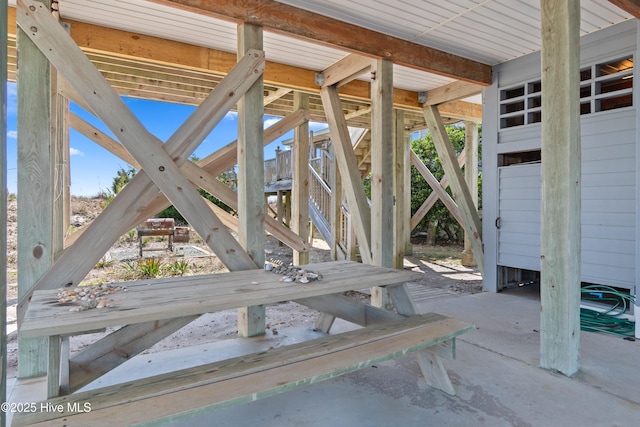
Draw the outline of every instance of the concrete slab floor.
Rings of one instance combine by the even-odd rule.
[[[324,426],[465,426],[636,426],[640,417],[640,393],[638,389],[640,362],[640,341],[630,342],[617,337],[591,333],[581,333],[581,369],[572,379],[539,368],[539,300],[533,288],[496,294],[484,293],[453,298],[422,301],[418,305],[421,312],[434,311],[472,322],[479,328],[457,339],[457,360],[445,362],[458,396],[450,396],[426,386],[414,357],[410,355],[334,379],[250,403],[211,413],[193,414],[166,420],[161,425],[181,427],[216,426]],[[235,340],[171,352],[141,355],[111,373],[94,386],[101,386],[141,371],[148,373],[152,366],[168,370],[209,359],[212,353],[224,358],[274,345],[274,341],[267,339]],[[282,332],[278,338],[287,342],[311,338],[309,331],[293,328]],[[36,398],[32,379],[30,392],[19,387],[11,395],[11,401]],[[347,322],[336,322],[333,333],[352,328]]]

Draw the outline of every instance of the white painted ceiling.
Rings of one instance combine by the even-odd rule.
[[[540,49],[539,0],[276,0],[287,4],[341,20],[373,30],[492,65],[525,55]],[[236,27],[234,23],[192,13],[144,0],[58,0],[61,17],[114,28],[141,33],[231,52],[236,51]],[[265,31],[264,46],[267,60],[319,71],[346,56],[347,52]],[[581,34],[590,33],[629,19],[633,17],[605,0],[581,0]],[[415,91],[425,91],[450,83],[451,79],[395,65],[394,72],[394,86]],[[15,5],[15,0],[9,0],[9,5]]]

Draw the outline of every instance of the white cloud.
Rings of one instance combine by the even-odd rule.
[[[230,111],[225,115],[225,119],[228,120],[236,120],[237,118],[237,112]]]
[[[11,130],[7,131],[7,138],[13,139],[17,139],[17,130]]]
[[[265,129],[273,125],[281,120],[281,118],[269,118],[271,119],[266,119],[264,122],[264,129]]]
[[[84,155],[85,154],[81,151],[72,147],[70,147],[70,155],[73,156],[78,156],[83,157]]]

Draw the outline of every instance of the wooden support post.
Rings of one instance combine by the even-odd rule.
[[[292,215],[291,230],[305,241],[308,241],[310,235],[309,218],[309,161],[310,137],[308,121],[294,128],[293,168]],[[305,110],[309,110],[309,95],[305,93],[294,92],[294,111],[301,109]],[[301,252],[293,250],[293,261],[294,265],[309,264],[309,252]]]
[[[41,277],[51,266],[54,252],[53,225],[53,188],[51,179],[55,165],[51,156],[52,144],[51,135],[52,104],[51,95],[51,68],[47,59],[20,27],[17,33],[17,43],[21,66],[18,72],[18,77],[21,83],[18,87],[18,112],[17,116],[18,136],[18,192],[20,199],[18,206],[18,295],[20,299],[29,293]],[[18,335],[18,376],[22,378],[42,375],[47,372],[48,339],[23,339]],[[19,306],[18,319],[22,320],[24,308]],[[44,1],[45,7],[49,9],[49,1]]]
[[[465,124],[465,150],[466,154],[465,171],[465,180],[470,191],[472,201],[477,210],[478,204],[478,145],[479,141],[478,134],[478,123],[467,121]],[[465,266],[475,266],[476,264],[470,239],[465,232],[464,243],[464,250],[461,257],[461,263]]]
[[[331,166],[330,188],[331,186],[331,216],[330,220],[331,234],[331,242],[329,242],[330,246],[332,260],[338,260],[338,255],[340,250],[338,246],[340,241],[341,231],[341,217],[343,193],[342,184],[342,180],[339,168],[337,166],[335,160],[336,155],[333,143],[330,148],[333,163]]]
[[[372,161],[371,196],[371,238],[372,260],[374,265],[393,267],[393,252],[394,230],[393,224],[394,198],[394,158],[393,154],[395,150],[394,136],[393,97],[393,62],[382,59],[374,62],[374,72],[375,78],[372,82],[371,156]]]
[[[471,241],[476,260],[481,274],[484,270],[484,256],[481,235],[481,223],[477,210],[474,205],[468,188],[465,183],[460,167],[458,167],[455,154],[437,107],[435,106],[427,106],[423,109],[426,122],[433,138],[434,144],[440,158],[444,171],[449,177],[451,190],[458,205],[463,222],[464,229]]]
[[[394,190],[395,198],[393,206],[394,222],[393,267],[401,270],[404,266],[404,259],[407,243],[408,243],[406,229],[409,225],[410,215],[410,209],[407,215],[405,198],[410,198],[410,191],[405,186],[405,177],[409,172],[409,150],[408,141],[405,135],[404,124],[404,111],[396,109],[394,112],[395,147],[394,152]]]
[[[579,370],[581,254],[581,156],[579,91],[580,87],[579,69],[580,65],[580,2],[576,0],[541,0],[542,51],[542,189],[541,244],[541,367],[558,371],[570,377]]]
[[[379,266],[392,267],[394,263],[393,249],[394,243],[394,158],[393,154],[395,150],[394,136],[393,97],[393,65],[391,61],[382,59],[373,62],[372,74],[374,78],[371,85],[372,110],[371,129],[371,150],[372,166],[371,189],[371,239],[372,263]],[[371,304],[376,307],[391,309],[392,307],[385,287],[371,288]]]
[[[263,99],[264,86],[262,76],[246,92],[244,96],[238,103],[238,201],[239,225],[238,236],[242,246],[258,266],[264,266],[265,259],[264,248],[265,244],[264,227],[265,206],[264,201],[264,154],[263,143],[264,133],[263,129],[264,113]],[[239,309],[238,324],[238,336],[247,337],[265,334],[265,306],[253,306]],[[250,49],[262,49],[262,27],[247,24],[238,24],[238,59],[242,58]]]
[[[412,229],[410,226],[411,220],[411,194],[412,190],[411,185],[411,168],[410,157],[411,145],[410,141],[406,141],[405,156],[404,164],[405,162],[404,185],[405,194],[404,201],[405,205],[404,210],[405,236],[406,242],[405,251],[405,255],[412,255],[411,233]]]
[[[0,113],[2,117],[0,121],[0,217],[7,218],[7,146],[6,142],[7,134],[7,123],[5,115],[7,110],[7,61],[3,59],[0,63]],[[0,334],[0,402],[7,402],[7,383],[6,366],[7,352],[6,315],[7,275],[3,273],[0,277],[0,330],[4,332]],[[7,38],[8,30],[7,19],[1,19],[0,24],[0,58],[7,58]],[[7,246],[7,228],[5,223],[0,228],[0,253],[6,254]],[[7,17],[7,2],[0,2],[0,16]],[[6,272],[7,263],[6,256],[1,256],[0,261],[0,271]],[[0,426],[6,426],[6,415],[5,411],[0,411]]]

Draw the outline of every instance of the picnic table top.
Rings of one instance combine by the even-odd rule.
[[[73,305],[59,303],[58,290],[35,291],[20,329],[24,337],[63,335],[72,335],[103,328],[152,321],[258,305],[263,305],[372,287],[399,284],[418,279],[421,275],[415,272],[368,265],[349,261],[334,261],[300,266],[307,270],[320,273],[321,279],[306,284],[282,281],[280,275],[261,269],[192,276],[183,276],[122,283],[125,289],[107,296],[108,307],[88,309],[81,311],[70,311]]]

